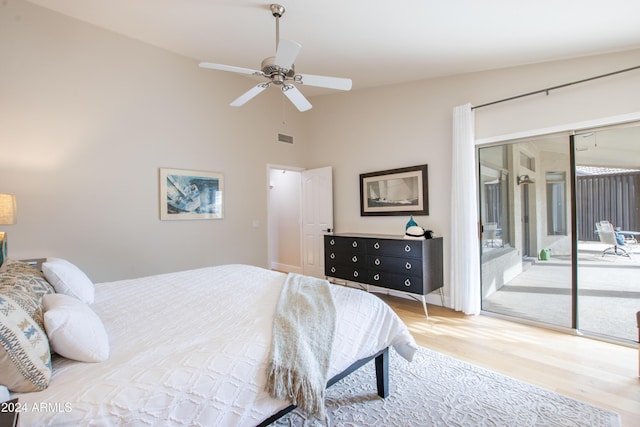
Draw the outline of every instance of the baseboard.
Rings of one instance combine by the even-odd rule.
[[[289,265],[280,263],[271,263],[271,269],[274,270],[289,273],[303,274],[303,270],[302,267],[298,266]]]

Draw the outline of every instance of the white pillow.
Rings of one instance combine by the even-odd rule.
[[[85,273],[73,264],[63,259],[55,258],[47,258],[47,261],[42,264],[42,270],[46,278],[58,293],[69,295],[74,297],[85,303],[89,304],[93,303],[95,295],[95,288],[93,282],[89,279]]]
[[[52,350],[64,357],[84,362],[100,362],[108,359],[110,351],[108,336],[101,320],[91,309],[88,305],[68,295],[60,294],[48,294],[43,297],[44,325]]]

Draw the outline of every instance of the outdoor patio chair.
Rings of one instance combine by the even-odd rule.
[[[614,228],[609,221],[601,221],[596,223],[596,227],[599,240],[603,243],[611,246],[603,250],[602,256],[609,254],[630,257],[629,253],[624,249],[619,247],[619,245]]]

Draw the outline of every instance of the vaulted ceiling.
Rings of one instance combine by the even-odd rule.
[[[355,89],[512,66],[640,48],[640,0],[542,0],[533,1],[493,0],[392,0],[281,0],[286,10],[280,21],[280,37],[296,41],[304,46],[296,60],[296,72],[352,78]],[[271,1],[257,0],[27,0],[38,5],[193,59],[195,65],[202,60],[259,70],[262,59],[274,55],[276,21],[270,10]],[[206,70],[213,73],[225,72]]]

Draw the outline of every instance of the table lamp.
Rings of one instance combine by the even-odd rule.
[[[16,223],[17,217],[16,203],[15,196],[11,194],[0,194],[0,225],[11,225]],[[7,241],[5,232],[0,232],[0,266],[2,266],[7,258]]]

